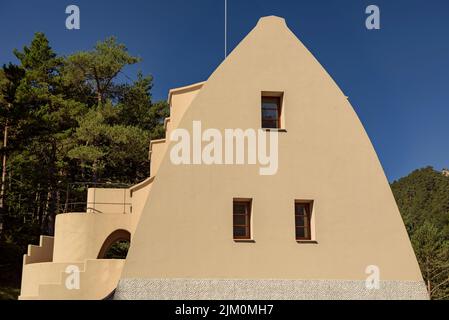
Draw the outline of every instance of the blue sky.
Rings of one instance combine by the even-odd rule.
[[[390,182],[417,168],[430,165],[438,169],[449,166],[449,1],[445,0],[270,0],[228,0],[228,46],[231,51],[255,25],[259,17],[272,14],[285,17],[289,26],[328,71],[349,98],[372,140]],[[125,71],[131,78],[139,69],[154,76],[155,84],[153,95],[155,100],[165,99],[170,88],[205,80],[223,60],[224,40],[224,0],[136,0],[118,1],[94,0],[14,1],[0,0],[0,63],[16,62],[11,50],[30,44],[34,32],[41,31],[46,33],[53,48],[60,54],[67,55],[76,51],[90,49],[98,41],[114,34],[132,53],[144,59],[140,64]],[[365,8],[371,4],[379,5],[381,12],[381,30],[369,31],[365,28]],[[65,7],[71,4],[79,5],[81,13],[81,30],[70,30],[65,29]]]

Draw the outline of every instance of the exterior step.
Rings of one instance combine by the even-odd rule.
[[[125,260],[115,259],[105,259],[103,260],[88,260],[83,263],[77,263],[73,264],[67,263],[45,263],[33,265],[35,270],[31,271],[30,277],[36,276],[35,272],[45,273],[52,272],[54,274],[48,274],[40,280],[43,280],[33,288],[22,288],[22,295],[18,298],[21,300],[99,300],[108,297],[118,284]],[[76,283],[71,281],[77,275],[74,273],[66,273],[66,268],[73,265],[79,268],[79,288],[68,289],[66,285],[66,280],[70,277],[69,283]],[[59,278],[59,281],[54,282],[54,278]]]

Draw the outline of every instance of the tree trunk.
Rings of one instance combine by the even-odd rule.
[[[39,204],[38,202],[39,207],[38,214],[38,221],[40,226],[44,225],[43,224],[43,220],[45,212],[44,213],[46,205],[46,204],[43,199],[44,199],[44,191],[40,191],[39,200]]]
[[[48,188],[47,191],[46,199],[42,216],[41,227],[41,232],[45,233],[47,231],[47,227],[46,225],[49,212],[49,208],[51,199],[51,192]]]
[[[66,192],[65,203],[63,213],[67,213],[68,211],[69,200],[70,194],[69,183],[67,182]]]
[[[100,91],[97,91],[97,96],[98,106],[101,106],[102,104],[102,95]]]
[[[5,148],[7,147],[8,137],[8,121],[6,121],[4,129],[3,151],[2,170],[1,186],[0,195],[0,213],[3,213],[4,209],[5,185],[6,183],[6,172],[7,174],[6,168],[7,160],[7,156]]]
[[[33,213],[33,222],[37,220],[38,220],[40,204],[39,206],[39,192],[36,192],[35,195],[34,205],[33,208],[34,208]],[[38,191],[39,189],[39,184],[38,186]]]
[[[6,120],[4,131],[3,152],[2,173],[0,196],[0,234],[2,233],[3,229],[3,217],[6,213],[5,207],[4,204],[5,191],[6,177],[6,168],[7,156],[5,148],[6,148],[8,139],[8,121]]]
[[[428,255],[426,257],[426,272],[427,284],[427,288],[430,300],[432,298],[431,289],[430,272],[430,259]]]
[[[93,181],[95,185],[97,183],[97,161],[96,159],[93,163],[92,170],[93,168]],[[93,186],[95,187],[97,186]]]
[[[46,229],[47,235],[54,236],[54,229],[55,219],[57,207],[57,197],[58,181],[58,177],[56,167],[56,163],[57,159],[56,154],[56,150],[57,150],[55,141],[52,142],[50,164],[48,178],[48,190],[47,205],[46,220],[45,218],[46,224]]]

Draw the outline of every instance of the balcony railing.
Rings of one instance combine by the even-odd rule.
[[[131,213],[132,208],[131,205],[129,193],[130,184],[105,183],[77,182],[79,183],[71,183],[67,189],[67,195],[66,202],[59,208],[58,213],[80,212],[97,213]]]

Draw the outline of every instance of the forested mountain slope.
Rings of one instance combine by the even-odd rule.
[[[392,183],[391,187],[405,223],[421,268],[422,273],[427,285],[433,299],[449,299],[449,177],[441,172],[435,170],[431,167],[426,167],[415,171],[407,176]]]

